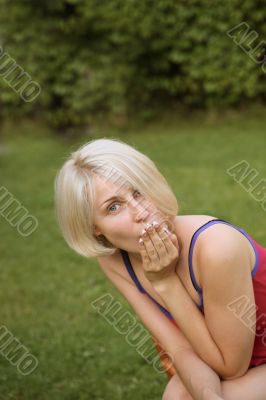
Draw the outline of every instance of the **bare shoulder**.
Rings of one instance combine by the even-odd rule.
[[[250,264],[250,272],[253,268],[256,260],[256,256],[252,245],[248,239],[238,230],[234,227],[224,223],[218,223],[207,226],[209,227],[203,230],[197,237],[193,249],[193,267],[196,280],[199,281],[198,265],[201,261],[204,265],[205,255],[212,253],[214,257],[221,257],[234,251],[241,253]],[[176,232],[183,248],[183,254],[180,271],[186,279],[187,285],[190,286],[190,278],[188,272],[188,256],[193,235],[204,225],[209,222],[221,218],[210,215],[181,215],[176,218]],[[194,293],[193,286],[190,290]]]
[[[107,256],[100,257],[96,257],[96,259],[98,263],[102,270],[113,270],[115,267],[115,265],[118,260],[118,252],[115,252],[114,254]]]
[[[131,280],[129,279],[128,274],[125,268],[123,260],[121,253],[118,249],[114,254],[109,256],[103,257],[97,257],[96,260],[98,263],[100,267],[107,277],[113,281],[117,278],[119,278],[132,285],[133,285]]]
[[[249,240],[244,236],[242,232],[241,232],[233,226],[223,223],[218,223],[210,226],[205,230],[200,235],[197,240],[202,243],[202,248],[210,252],[215,251],[212,249],[218,250],[223,245],[232,250],[237,248],[242,251],[247,248],[247,244],[250,244]]]
[[[207,257],[211,257],[213,259],[217,258],[242,257],[249,263],[250,269],[251,271],[255,263],[255,253],[252,245],[245,235],[234,227],[224,223],[219,223],[208,226],[208,228],[201,232],[196,241],[196,258],[198,262],[204,263],[204,259]],[[204,224],[212,219],[216,219],[216,216],[202,223]],[[199,229],[200,225],[195,231]]]
[[[238,230],[234,227],[224,223],[216,223],[208,226],[208,228],[201,232],[197,239],[196,243],[198,244],[198,247],[202,247],[212,250],[212,245],[221,245],[221,242],[229,246],[234,246],[238,245],[246,247],[247,244],[250,244],[249,240]],[[219,220],[219,218],[214,216],[206,215],[185,215],[180,217],[184,220],[181,220],[182,224],[180,224],[181,230],[183,227],[183,234],[187,233],[187,238],[189,241],[197,230],[207,223],[213,220]]]

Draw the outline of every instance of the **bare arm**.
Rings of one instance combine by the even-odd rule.
[[[140,293],[136,287],[121,276],[115,272],[115,267],[110,259],[99,258],[98,261],[101,268],[105,274],[119,291],[123,295],[152,335],[157,339],[166,352],[170,354],[174,362],[174,366],[187,389],[195,400],[202,400],[202,395],[207,388],[217,395],[221,395],[221,385],[220,380],[216,373],[196,355],[192,347],[181,331],[169,320],[145,294]]]
[[[208,243],[202,251],[198,264],[200,276],[200,283],[203,290],[204,310],[204,317],[186,291],[177,275],[172,276],[163,282],[159,282],[154,286],[182,331],[199,357],[218,373],[224,379],[240,377],[246,372],[251,358],[254,341],[254,334],[250,328],[234,315],[227,305],[243,296],[249,300],[249,304],[255,307],[252,283],[249,264],[246,254],[241,251],[241,247],[238,242],[229,237],[221,237],[219,242]]]

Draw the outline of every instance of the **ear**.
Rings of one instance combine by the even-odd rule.
[[[93,226],[93,232],[95,236],[99,236],[101,233],[99,229],[94,225]]]

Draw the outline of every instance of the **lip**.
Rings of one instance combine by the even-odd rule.
[[[159,226],[163,226],[165,228],[169,231],[169,227],[167,223],[168,222],[163,219],[159,220],[161,219],[155,218],[157,219],[152,219],[145,224],[142,228],[140,232],[140,236],[141,235],[144,229],[148,227],[147,226],[151,224],[156,221],[159,225]]]

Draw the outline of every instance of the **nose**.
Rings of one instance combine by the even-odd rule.
[[[149,217],[150,211],[147,202],[142,201],[139,199],[136,200],[131,198],[128,202],[128,203],[130,206],[130,212],[133,214],[135,223],[136,222],[144,221]]]
[[[135,222],[145,221],[147,220],[149,216],[149,212],[147,210],[143,209],[144,210],[141,210],[135,213],[137,214],[134,214],[134,218]]]

